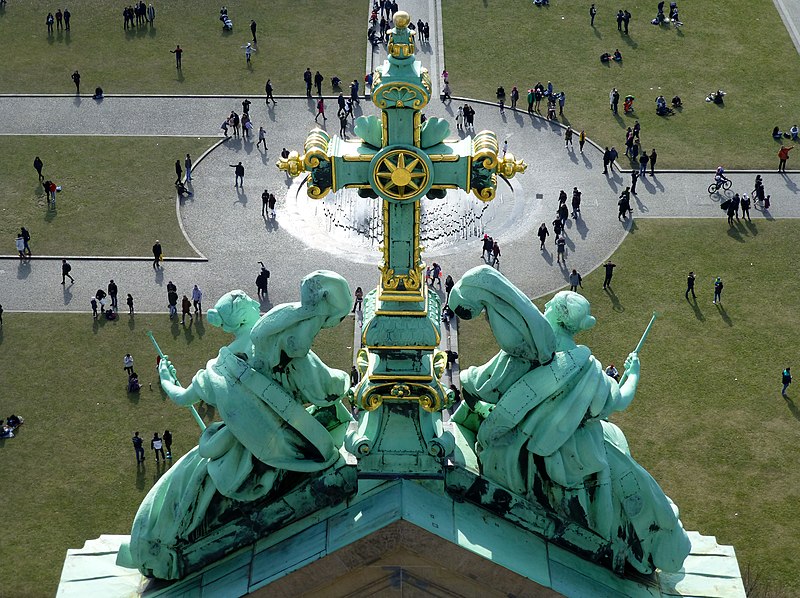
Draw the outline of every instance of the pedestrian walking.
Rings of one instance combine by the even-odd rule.
[[[192,168],[192,162],[190,154],[186,154],[184,161],[184,165],[186,177],[186,181],[188,182],[192,180],[191,174]]]
[[[245,51],[246,65],[249,66],[251,65],[252,44],[249,41],[246,45],[241,47]]]
[[[637,195],[636,188],[639,176],[639,171],[633,170],[632,169],[631,176],[631,184],[630,188],[633,195]]]
[[[178,296],[173,284],[173,289],[170,289],[168,284],[168,307],[170,318],[171,319],[177,315]]]
[[[492,259],[491,266],[494,267],[496,266],[499,267],[499,259],[501,255],[499,244],[494,240],[492,248]]]
[[[569,125],[568,125],[564,133],[565,144],[565,148],[570,147],[568,148],[572,148],[572,143],[573,131]]]
[[[276,105],[276,102],[273,96],[273,87],[270,79],[267,79],[265,86],[265,95],[266,93],[265,103],[268,107],[270,101],[272,101],[273,105]]]
[[[514,110],[516,109],[516,105],[519,98],[519,92],[517,86],[512,86],[511,95],[510,93],[511,101],[511,109]]]
[[[69,278],[72,284],[74,284],[74,280],[70,273],[72,268],[70,264],[68,263],[66,259],[62,259],[61,271],[62,275],[62,285],[66,284],[64,279]]]
[[[742,219],[746,218],[747,220],[751,222],[750,214],[751,200],[747,193],[743,193],[741,197],[741,201],[740,205],[742,210]]]
[[[129,293],[127,296],[126,303],[129,309],[129,314],[132,315],[134,314],[134,300],[133,295]]]
[[[484,234],[482,242],[482,252],[481,257],[486,263],[491,257],[491,253],[493,245],[493,239],[488,234]]]
[[[132,374],[134,371],[134,360],[130,353],[126,353],[123,359],[123,363],[124,369],[128,375]]]
[[[263,262],[259,262],[261,266],[261,269],[256,279],[257,295],[259,299],[266,300],[268,296],[268,283],[270,276],[270,271],[264,266]]]
[[[595,17],[597,13],[597,10],[594,3],[590,7],[589,11],[590,21],[590,25],[593,29],[594,27],[594,23]]]
[[[614,263],[609,260],[604,264],[605,276],[603,284],[604,291],[606,288],[611,286],[611,282],[613,275],[613,271],[616,266]]]
[[[606,147],[603,156],[603,169],[604,167],[603,174],[608,176],[608,168],[611,162],[611,155],[610,151],[608,147]]]
[[[39,180],[40,182],[44,180],[44,177],[42,173],[43,165],[43,163],[39,156],[36,156],[33,165],[38,174]]]
[[[574,186],[571,203],[572,211],[572,218],[576,220],[578,219],[581,213],[581,209],[580,209],[582,194],[580,190]]]
[[[118,294],[118,288],[116,284],[112,278],[107,286],[108,297],[110,297],[111,305],[112,309],[117,310],[118,308],[118,302],[117,298]]]
[[[80,82],[81,76],[78,70],[75,70],[72,75],[71,77],[76,87],[76,94],[80,96]]]
[[[319,98],[316,105],[317,109],[317,112],[315,116],[315,122],[318,122],[318,118],[321,114],[324,123],[327,119],[325,115],[325,109],[324,98],[320,97]]]
[[[251,32],[252,36],[252,42],[253,44],[257,44],[257,37],[256,33],[257,29],[257,23],[253,20],[251,20],[250,27]]]
[[[175,161],[175,168],[176,178],[175,183],[176,185],[181,182],[183,172],[182,169],[181,164],[179,159]]]
[[[723,282],[720,277],[717,277],[714,283],[714,297],[713,304],[721,303],[721,296],[723,288]]]
[[[567,264],[566,263],[565,259],[566,255],[566,240],[561,234],[556,237],[557,263]]]
[[[306,86],[306,97],[311,98],[311,93],[313,76],[309,66],[303,74],[304,82]]]
[[[687,288],[685,293],[685,297],[688,301],[688,296],[691,291],[692,299],[696,299],[695,288],[695,281],[696,277],[693,271],[690,271],[687,278]]]
[[[639,170],[640,177],[646,177],[646,171],[647,165],[649,161],[649,157],[646,151],[643,151],[641,156],[639,158],[640,169]]]
[[[506,98],[506,94],[504,88],[501,86],[496,89],[496,96],[500,111],[501,114],[504,114],[504,109]]]
[[[616,115],[618,114],[618,105],[620,97],[618,90],[614,87],[610,93],[610,103],[612,112]]]
[[[92,309],[93,317],[96,320],[98,317],[98,302],[96,297],[92,296],[91,298],[90,296],[90,304]]]
[[[627,10],[625,10],[623,14],[624,32],[627,36],[629,33],[629,23],[631,19],[631,13]]]
[[[795,146],[791,146],[787,147],[782,145],[778,153],[779,163],[778,172],[785,172],[787,159],[788,159],[789,153]]]
[[[16,237],[15,246],[19,256],[20,260],[24,259],[25,256],[24,251],[25,244],[21,234]]]
[[[619,206],[618,220],[627,219],[627,212],[631,211],[630,202],[630,187],[626,187],[626,189],[619,195],[618,208]]]
[[[266,132],[263,126],[259,127],[257,147],[258,148],[262,143],[264,147],[264,151],[267,151],[266,140]]]
[[[276,205],[276,199],[274,194],[270,193],[269,196],[268,205],[270,214],[270,218],[275,219],[276,215],[275,209]]]
[[[158,464],[159,460],[159,453],[162,459],[166,462],[166,459],[163,448],[163,441],[160,437],[159,439],[159,435],[156,431],[151,442],[151,448],[155,454],[155,459]]]
[[[243,179],[245,172],[244,168],[240,160],[236,165],[228,165],[235,169],[235,188],[239,187],[243,188]]]
[[[562,90],[557,94],[559,107],[559,115],[563,117],[563,111],[565,104],[565,98],[566,96],[565,91]]]
[[[181,311],[182,315],[181,318],[181,325],[185,325],[185,317],[188,316],[190,317],[190,322],[193,322],[193,317],[191,313],[192,304],[189,298],[184,294],[181,301]]]
[[[202,300],[203,294],[201,289],[195,284],[192,290],[192,305],[194,309],[194,314],[202,314]]]
[[[172,435],[169,430],[165,430],[162,438],[164,446],[166,450],[166,459],[172,459],[171,450],[173,439]]]
[[[362,311],[363,297],[363,291],[361,287],[357,287],[354,294],[355,298],[353,309],[352,308],[352,313],[356,313],[356,311],[360,312]]]
[[[783,387],[781,393],[784,398],[788,398],[786,392],[788,388],[792,381],[792,375],[791,377],[790,367],[786,367],[782,373],[782,381]]]
[[[139,433],[137,430],[132,438],[132,442],[135,450],[135,457],[138,463],[142,463],[145,459],[145,455],[143,447],[143,443],[142,439],[139,435]]]
[[[64,20],[65,30],[68,31],[70,30],[70,24],[71,14],[68,9],[65,8],[63,15]]]
[[[651,176],[654,176],[654,171],[657,158],[658,157],[655,148],[653,148],[650,154],[649,158],[650,166],[650,170]]]
[[[176,68],[181,71],[182,67],[182,54],[183,50],[181,49],[180,45],[176,45],[176,49],[169,51],[174,54],[176,59]]]
[[[537,235],[540,241],[540,250],[545,250],[545,242],[548,235],[549,237],[549,231],[545,222],[543,222],[540,226],[537,232]]]
[[[314,85],[317,91],[317,96],[322,96],[322,85],[324,81],[324,76],[317,70],[314,76]]]
[[[54,17],[53,17],[52,13],[48,13],[47,18],[46,16],[46,21],[48,36],[52,36],[53,32]]]
[[[163,260],[163,256],[162,247],[159,240],[156,240],[152,248],[152,252],[154,256],[153,264],[153,268],[160,268]]]
[[[578,273],[576,269],[573,269],[569,277],[570,291],[577,292],[578,287],[582,287],[582,276]]]
[[[586,141],[586,135],[584,130],[581,130],[579,136],[579,150],[581,154],[583,153],[583,149]]]
[[[25,227],[21,227],[20,234],[21,239],[22,237],[23,243],[23,253],[30,257],[31,257],[31,252],[29,244],[31,239],[30,233]]]
[[[269,197],[269,192],[265,188],[261,196],[262,202],[262,208],[261,213],[263,218],[266,218],[267,214],[268,205]]]

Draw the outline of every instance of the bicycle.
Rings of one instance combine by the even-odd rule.
[[[727,190],[731,188],[732,182],[728,179],[726,179],[721,182],[716,181],[708,186],[708,190],[709,196],[719,191],[719,189]]]

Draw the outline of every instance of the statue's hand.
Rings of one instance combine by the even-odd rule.
[[[637,353],[633,352],[628,355],[625,361],[624,366],[625,370],[628,375],[638,375],[640,370],[640,361]]]
[[[159,362],[158,368],[161,381],[167,381],[175,384],[177,380],[176,370],[169,360],[167,355]]]

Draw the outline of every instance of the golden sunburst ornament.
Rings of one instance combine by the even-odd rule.
[[[374,175],[375,183],[381,193],[396,200],[404,200],[416,197],[427,185],[430,175],[429,167],[425,161],[412,152],[400,149],[389,152],[380,158],[375,168]]]

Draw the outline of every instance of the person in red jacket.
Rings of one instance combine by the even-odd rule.
[[[779,161],[779,165],[778,172],[785,172],[786,164],[788,157],[789,153],[793,148],[794,146],[782,146],[778,153]]]

